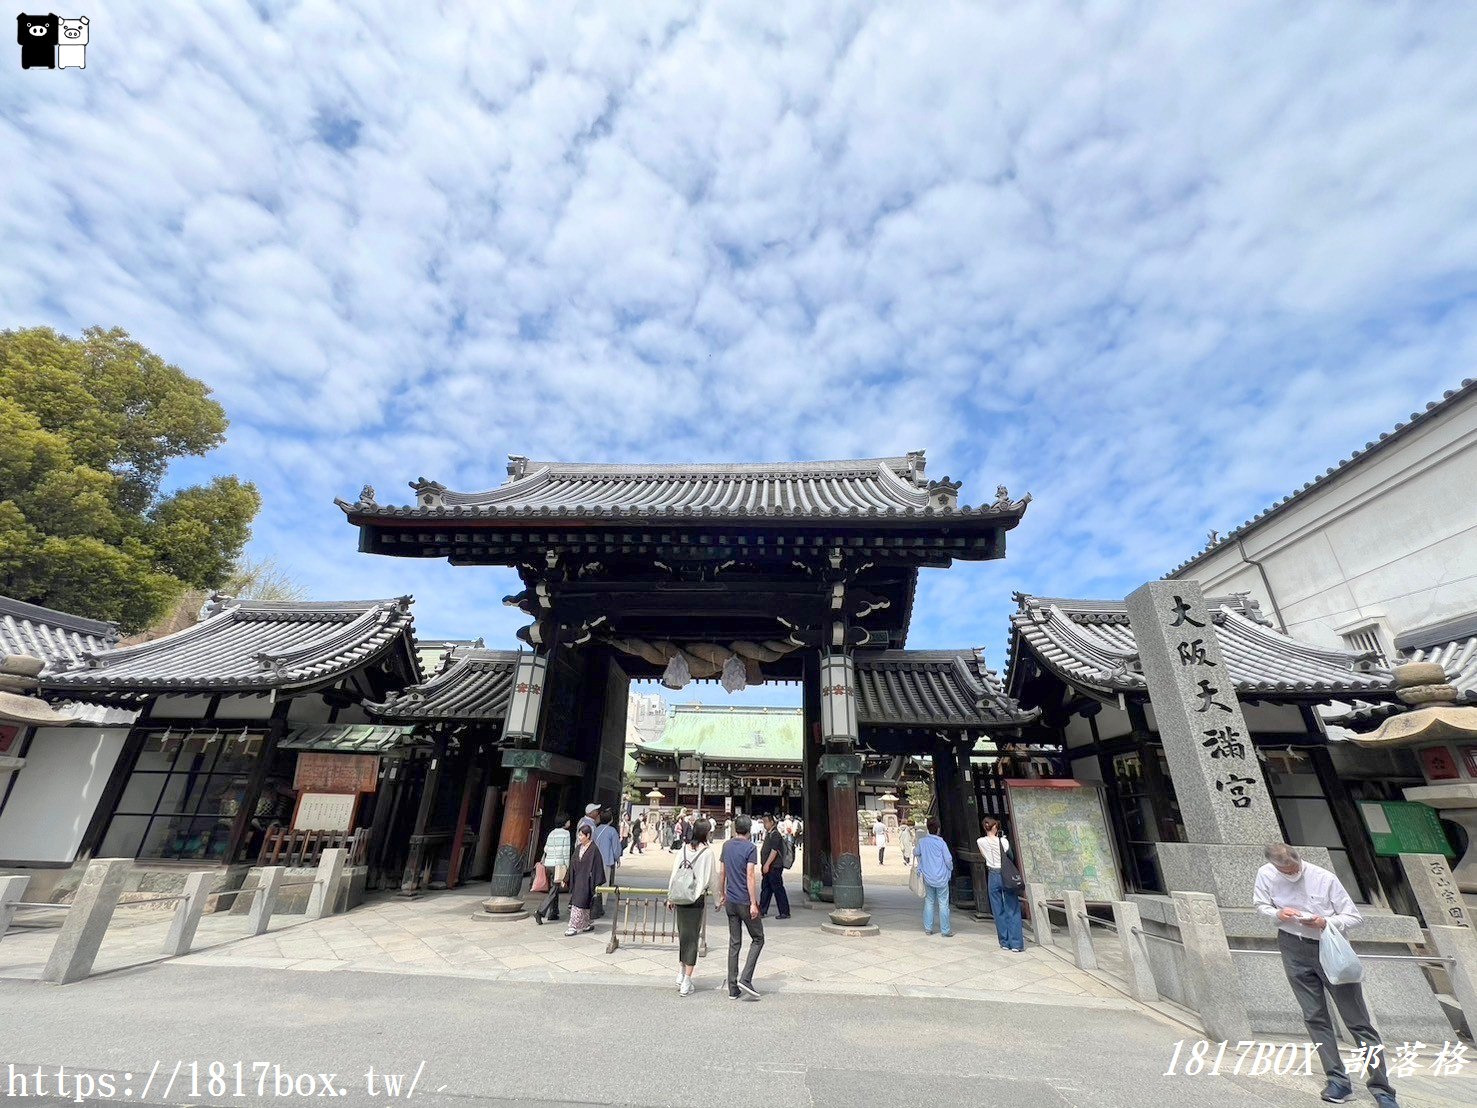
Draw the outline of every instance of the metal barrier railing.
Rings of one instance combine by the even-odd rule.
[[[632,945],[675,947],[678,943],[675,912],[667,909],[668,889],[599,886],[595,891],[600,894],[613,896],[611,911],[611,936],[605,953],[612,953],[620,947],[622,938]],[[707,912],[702,913],[699,937],[699,957],[706,957],[708,953],[706,934]]]
[[[1172,937],[1145,931],[1136,927],[1131,929],[1131,933],[1137,936],[1181,947],[1185,945],[1181,940]]]

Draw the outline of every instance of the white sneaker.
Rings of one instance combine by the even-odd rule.
[[[679,990],[679,997],[686,997],[692,994],[694,990],[691,979],[684,975],[684,979]]]
[[[679,990],[688,979],[685,972],[679,972],[676,979],[676,984]]]

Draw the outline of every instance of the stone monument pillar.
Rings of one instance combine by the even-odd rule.
[[[1283,839],[1280,824],[1218,642],[1214,618],[1194,581],[1164,581],[1145,584],[1125,602],[1188,841],[1156,843],[1156,852],[1168,897],[1134,894],[1128,898],[1140,911],[1145,932],[1181,939],[1183,948],[1150,941],[1147,952],[1162,994],[1198,1009],[1212,1038],[1244,1038],[1247,1019],[1253,1030],[1300,1036],[1304,1030],[1279,959],[1259,952],[1275,950],[1275,927],[1252,906],[1256,873],[1264,863],[1263,846]],[[1450,1027],[1415,963],[1370,963],[1378,984],[1365,993],[1379,1026],[1406,1038],[1438,1036]],[[1422,936],[1417,920],[1365,907],[1364,924],[1350,935],[1356,949],[1402,954]],[[1332,871],[1334,863],[1325,847],[1297,846],[1305,861]]]
[[[1263,863],[1263,845],[1281,840],[1283,835],[1228,671],[1224,663],[1213,620],[1197,583],[1186,581],[1158,581],[1144,585],[1127,598],[1126,605],[1188,842],[1157,844],[1156,849],[1167,890],[1212,893],[1222,905],[1250,906],[1255,873]]]

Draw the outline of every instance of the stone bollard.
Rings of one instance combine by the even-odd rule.
[[[16,910],[14,905],[22,899],[30,878],[24,874],[16,876],[0,877],[0,940],[2,940],[12,921]]]
[[[1046,889],[1042,883],[1028,883],[1026,889],[1035,941],[1041,946],[1051,946],[1054,942],[1049,913],[1046,904]]]
[[[1113,903],[1113,915],[1124,965],[1124,971],[1130,994],[1137,1000],[1144,1002],[1154,1002],[1160,999],[1149,958],[1148,941],[1143,934],[1141,918],[1137,906],[1129,902],[1119,901]]]
[[[189,874],[186,879],[183,898],[177,906],[163,949],[164,955],[172,957],[179,956],[189,952],[210,892],[210,885],[215,875],[207,870]]]
[[[268,929],[286,867],[278,866],[261,867],[258,890],[254,895],[252,906],[248,915],[247,930],[248,935],[261,935]]]
[[[340,848],[323,850],[315,876],[317,881],[311,892],[306,911],[306,918],[317,919],[334,913],[339,885],[346,864],[347,850]]]
[[[1432,926],[1428,930],[1432,943],[1441,957],[1452,959],[1447,967],[1454,994],[1463,1011],[1469,1029],[1477,1035],[1477,934],[1470,927]]]
[[[1068,927],[1069,938],[1078,968],[1087,971],[1095,971],[1097,967],[1096,955],[1092,943],[1091,926],[1086,917],[1086,904],[1083,892],[1076,890],[1066,890],[1063,895]]]
[[[86,978],[89,974],[121,893],[124,882],[133,864],[131,859],[102,859],[89,862],[42,974],[42,981],[54,984],[67,984]]]
[[[1171,892],[1183,950],[1186,975],[1208,1039],[1236,1042],[1253,1038],[1250,1022],[1216,900],[1211,894],[1191,892]]]

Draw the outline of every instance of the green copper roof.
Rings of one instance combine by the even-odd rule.
[[[657,742],[637,744],[637,753],[701,755],[705,759],[757,762],[800,762],[802,757],[802,716],[799,708],[730,707],[689,705],[677,705],[669,718],[662,736]]]

